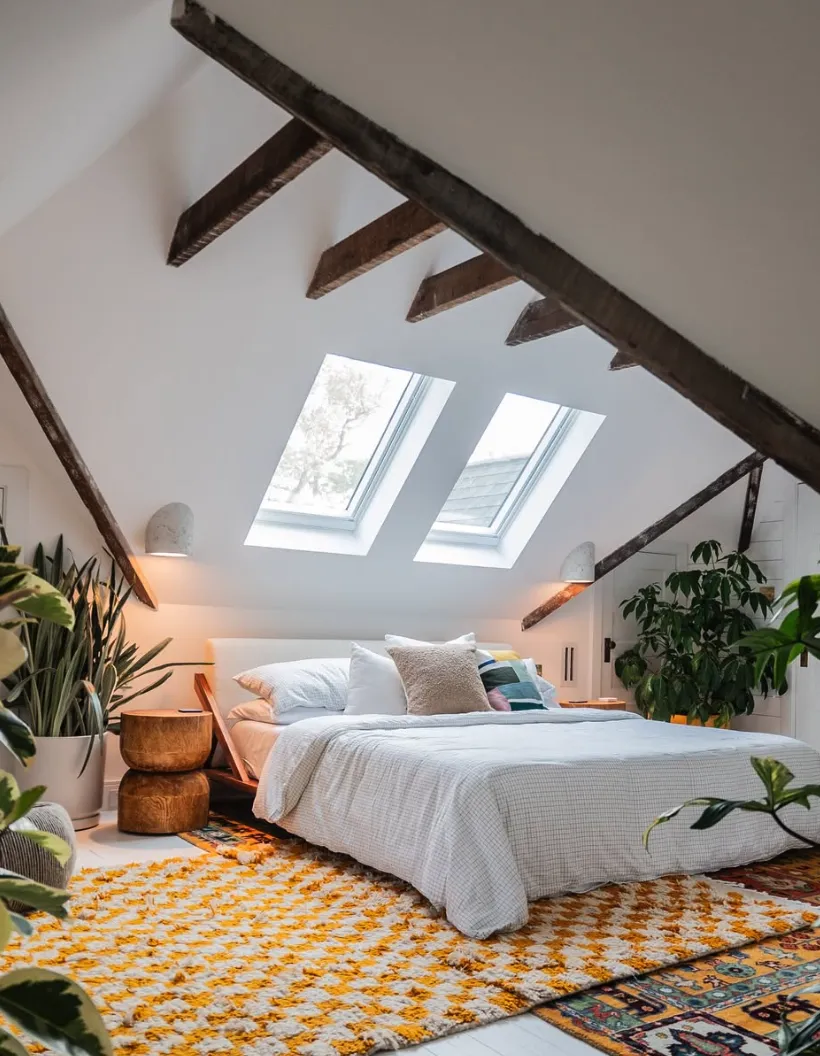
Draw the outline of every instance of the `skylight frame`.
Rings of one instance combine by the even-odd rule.
[[[478,526],[462,525],[454,527],[446,526],[447,522],[434,522],[426,538],[426,543],[476,547],[498,548],[508,529],[515,520],[536,486],[548,469],[582,412],[575,408],[559,406],[534,451],[522,469],[490,526]]]
[[[307,510],[291,509],[284,505],[260,504],[254,523],[270,526],[292,526],[336,532],[355,532],[375,495],[416,416],[434,379],[427,375],[412,373],[394,410],[386,425],[348,504],[346,512],[338,514]],[[376,364],[391,369],[398,369],[385,364]]]

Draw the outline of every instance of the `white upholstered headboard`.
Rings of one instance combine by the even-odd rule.
[[[208,668],[206,674],[221,713],[225,718],[232,708],[238,704],[251,699],[252,694],[242,688],[234,681],[233,676],[251,668],[275,662],[327,657],[350,657],[350,639],[334,640],[290,639],[215,638],[206,641],[206,659],[214,664]],[[381,641],[356,640],[362,645],[378,653],[385,653],[385,643]],[[499,650],[511,649],[510,645],[502,643],[480,643],[480,648]]]

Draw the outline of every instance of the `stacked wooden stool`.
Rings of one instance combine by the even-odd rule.
[[[120,831],[141,834],[174,834],[202,827],[207,823],[209,810],[209,782],[202,769],[211,751],[212,717],[207,711],[145,710],[123,712],[121,718],[120,750],[124,760],[130,768],[120,782],[118,798],[118,827]]]

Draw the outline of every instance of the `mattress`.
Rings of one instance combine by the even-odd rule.
[[[286,726],[251,720],[241,720],[234,725],[231,731],[231,735],[241,757],[251,777],[258,779],[268,755],[279,737]]]

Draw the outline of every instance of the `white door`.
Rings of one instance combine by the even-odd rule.
[[[790,669],[789,675],[794,694],[795,722],[795,736],[820,751],[820,660],[809,657],[807,667],[801,667],[799,661],[794,663]],[[797,528],[795,576],[820,573],[820,495],[802,483],[797,490]]]
[[[686,547],[670,544],[660,552],[640,552],[621,565],[602,581],[600,657],[601,696],[613,696],[634,703],[634,696],[631,691],[627,691],[615,673],[614,662],[616,657],[635,645],[637,640],[637,624],[633,616],[624,619],[621,612],[620,603],[635,594],[637,590],[652,583],[663,583],[670,573],[686,565]]]

